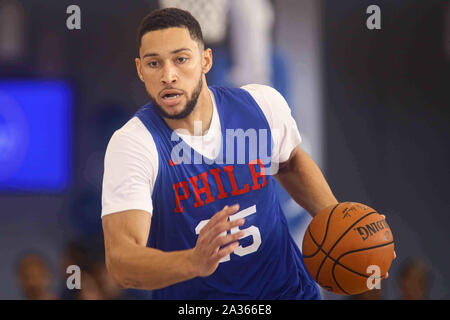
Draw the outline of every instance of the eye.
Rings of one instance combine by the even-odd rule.
[[[177,60],[177,62],[181,64],[187,61],[188,59],[185,57],[179,57],[175,60]]]
[[[152,67],[150,68],[154,68],[158,67],[159,64],[158,61],[150,61],[148,64],[148,66]]]

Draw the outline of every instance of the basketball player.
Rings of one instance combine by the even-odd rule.
[[[275,190],[276,179],[295,200],[313,216],[322,209],[338,203],[318,167],[299,145],[301,138],[287,103],[277,91],[267,86],[253,84],[238,88],[208,87],[205,76],[212,67],[213,58],[211,49],[205,49],[199,24],[188,12],[172,8],[154,11],[144,18],[138,31],[139,58],[135,60],[138,76],[145,85],[150,101],[130,120],[112,136],[106,152],[102,200],[102,219],[108,270],[123,287],[153,290],[153,299],[321,299],[318,287],[305,269],[301,253],[291,236]],[[257,132],[257,152],[264,151],[264,137],[269,137],[268,157],[250,157],[251,139],[243,138],[236,148],[228,144],[230,131],[236,133],[235,139],[242,132]],[[239,161],[239,153],[244,148],[244,161]],[[178,146],[190,152],[173,152]],[[279,170],[273,175],[268,174],[277,165]],[[226,154],[225,161],[213,161]]]

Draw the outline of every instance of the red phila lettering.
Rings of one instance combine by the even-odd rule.
[[[249,166],[251,172],[253,183],[252,190],[256,190],[262,188],[267,184],[264,165],[261,159],[256,159],[258,160],[254,160],[250,161]],[[259,165],[260,167],[260,171],[256,173],[255,166]],[[261,186],[258,182],[258,178],[262,177],[262,184]]]
[[[184,200],[188,199],[189,195],[189,186],[187,181],[181,181],[181,182],[173,184],[173,188],[175,192],[176,206],[174,210],[175,213],[181,213],[183,212],[183,208],[181,206],[181,200]],[[183,195],[179,195],[179,189],[182,188],[184,193]]]
[[[247,184],[246,183],[242,189],[238,189],[237,183],[235,177],[233,173],[234,168],[231,164],[230,166],[223,167],[224,171],[227,173],[232,187],[231,196],[234,196],[243,194],[249,192],[249,185]]]
[[[196,201],[194,204],[194,208],[195,207],[203,206],[205,203],[201,200],[200,195],[200,194],[205,193],[207,197],[205,200],[206,204],[215,201],[215,199],[212,195],[211,192],[207,178],[208,173],[206,171],[200,174],[200,175],[189,178],[189,180],[191,183],[193,188]],[[203,183],[203,188],[198,188],[197,181],[199,176]]]
[[[219,193],[217,196],[217,199],[223,199],[228,197],[228,195],[224,190],[224,188],[219,173],[221,170],[220,168],[210,169],[210,173],[214,176],[217,187],[218,187]]]
[[[208,204],[216,200],[212,193],[207,177],[208,177],[208,170],[196,176],[189,178],[189,181],[194,191],[195,200],[194,205],[195,208]],[[251,161],[248,165],[251,173],[253,184],[251,190],[257,190],[263,188],[267,185],[267,179],[265,175],[265,168],[261,159]],[[175,192],[176,207],[173,212],[182,213],[183,209],[181,205],[181,200],[186,200],[190,197],[189,189],[189,185],[187,181],[181,181],[181,182],[173,184],[173,189]],[[245,184],[240,190],[234,174],[234,169],[233,165],[221,167],[227,173],[232,189],[229,195],[234,196],[241,195],[249,192],[250,190],[249,184]],[[228,197],[228,193],[225,191],[220,174],[221,168],[214,168],[209,171],[213,177],[219,193],[216,195],[217,199],[224,199]],[[202,200],[200,196],[203,192],[206,196],[205,200]],[[199,178],[204,186],[199,187],[198,184]],[[256,169],[259,165],[259,171]]]

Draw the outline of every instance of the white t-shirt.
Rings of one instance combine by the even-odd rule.
[[[138,117],[133,117],[121,128],[114,133],[110,140],[105,154],[102,199],[102,217],[109,214],[122,211],[136,209],[143,210],[151,214],[153,209],[151,197],[158,171],[158,152],[151,134]],[[273,88],[264,85],[250,84],[240,88],[249,92],[264,113],[270,127],[273,137],[273,145],[272,160],[281,163],[286,161],[295,147],[300,144],[301,138],[295,121],[291,115],[290,108],[281,94]],[[210,89],[213,106],[213,114],[209,130],[202,136],[194,136],[177,133],[189,146],[208,158],[215,158],[221,147],[221,126],[214,96]]]

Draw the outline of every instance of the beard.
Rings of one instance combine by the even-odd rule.
[[[155,106],[157,111],[161,117],[169,119],[174,119],[176,120],[183,119],[190,115],[195,108],[196,105],[203,86],[203,81],[200,75],[200,79],[196,87],[193,91],[191,97],[187,102],[183,110],[175,114],[168,114],[156,101],[150,94],[149,96],[150,102]]]

